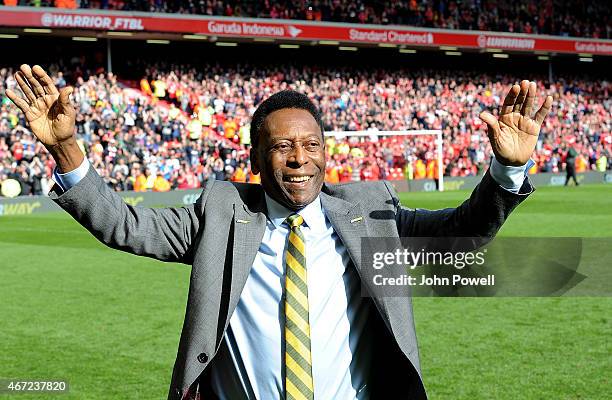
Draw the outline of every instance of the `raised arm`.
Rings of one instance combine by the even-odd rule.
[[[493,237],[501,227],[511,211],[527,197],[534,189],[527,178],[519,177],[522,182],[514,191],[503,188],[488,169],[479,185],[475,188],[470,197],[458,207],[438,210],[409,209],[402,207],[397,199],[396,220],[400,236],[419,236],[423,237],[452,236]],[[548,96],[532,118],[532,112],[536,95],[536,84],[525,80],[519,85],[512,85],[499,111],[499,119],[487,111],[481,112],[480,117],[488,126],[488,134],[498,167],[498,174],[509,174],[513,168],[524,170],[535,148],[542,123],[549,112],[552,104],[552,97]],[[398,198],[392,190],[392,197]]]
[[[165,261],[176,261],[190,263],[190,255],[193,241],[200,227],[200,210],[208,192],[204,190],[202,195],[195,204],[186,207],[157,209],[130,206],[108,187],[92,166],[88,166],[86,175],[72,187],[64,192],[56,184],[49,196],[102,242],[111,247],[139,255],[147,256]],[[70,101],[71,87],[66,87],[58,91],[52,80],[40,66],[22,65],[15,75],[16,80],[25,98],[10,90],[6,92],[7,96],[21,109],[32,132],[44,145],[56,162],[59,172],[67,173],[75,170],[84,163],[84,157],[76,142],[75,125],[76,112]]]

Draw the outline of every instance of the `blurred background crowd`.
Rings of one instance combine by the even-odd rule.
[[[268,96],[280,90],[290,88],[307,94],[321,110],[326,131],[370,130],[371,137],[326,137],[328,160],[326,175],[327,182],[343,182],[355,180],[437,178],[436,148],[433,136],[416,136],[377,137],[376,131],[395,130],[440,129],[443,134],[443,171],[446,176],[471,176],[485,171],[492,155],[483,122],[478,117],[480,110],[495,110],[511,84],[519,80],[518,76],[425,69],[384,69],[349,67],[280,66],[268,67],[244,65],[223,66],[212,64],[195,67],[187,65],[150,64],[139,81],[123,81],[111,73],[84,73],[78,69],[69,72],[74,89],[73,101],[78,111],[77,129],[80,146],[96,169],[116,190],[157,191],[197,188],[209,178],[257,183],[259,178],[251,173],[249,158],[249,120],[257,105]],[[554,97],[553,108],[542,129],[531,173],[562,171],[568,147],[576,149],[576,172],[610,169],[612,137],[610,86],[608,82],[558,78],[552,83],[537,82],[541,101],[547,93]],[[53,161],[25,126],[24,116],[4,95],[4,89],[17,87],[11,68],[0,68],[0,181],[10,177],[20,182],[22,194],[42,194],[52,175]],[[57,66],[50,66],[51,75],[59,87],[67,84],[67,78]]]

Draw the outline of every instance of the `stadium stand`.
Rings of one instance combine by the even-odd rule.
[[[321,0],[298,2],[284,0],[272,1],[239,0],[229,1],[208,0],[204,1],[116,0],[91,1],[85,0],[23,1],[4,0],[4,5],[51,6],[66,8],[85,8],[206,15],[343,22],[356,23],[406,25],[421,27],[558,35],[563,36],[601,38],[612,38],[612,25],[610,21],[610,2],[605,0],[575,1],[552,0],[536,1],[532,0],[498,1],[489,0],[475,1],[433,0],[354,1]]]
[[[140,83],[123,82],[111,73],[87,74],[85,70],[71,76],[75,88],[74,101],[78,108],[77,127],[82,148],[102,176],[117,190],[167,190],[199,187],[208,178],[258,182],[249,169],[249,118],[257,104],[276,91],[289,88],[308,94],[321,109],[326,130],[368,130],[441,129],[444,137],[444,173],[448,176],[476,175],[487,168],[491,153],[483,124],[477,117],[481,110],[495,108],[509,85],[517,76],[429,69],[367,69],[280,65],[272,67],[210,64],[196,68],[185,65],[171,67],[151,63],[143,73]],[[609,82],[558,78],[553,85],[540,82],[538,90],[555,97],[553,109],[542,130],[532,172],[561,170],[565,145],[572,144],[578,152],[577,172],[600,168],[612,159],[612,133],[610,87]],[[375,179],[436,178],[432,139],[396,138],[327,139],[329,160],[326,178],[331,182]],[[54,163],[24,126],[23,115],[3,96],[0,111],[0,181],[8,177],[20,181],[23,194],[43,194]],[[1,68],[0,73],[0,93],[15,86],[11,68]],[[58,86],[66,85],[66,78],[54,67],[50,68]]]

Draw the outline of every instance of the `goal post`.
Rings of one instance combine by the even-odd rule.
[[[337,138],[352,137],[369,137],[374,136],[378,137],[399,136],[420,136],[427,135],[434,136],[434,140],[436,148],[436,152],[438,173],[438,190],[443,192],[444,188],[443,183],[444,183],[443,176],[443,151],[442,130],[413,130],[391,131],[385,131],[367,130],[365,131],[327,131],[323,133],[327,137],[332,136]]]

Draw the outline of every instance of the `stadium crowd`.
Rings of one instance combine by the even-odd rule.
[[[470,0],[466,1],[444,0],[403,0],[381,1],[354,0],[350,1],[320,0],[298,2],[283,0],[270,1],[238,0],[167,1],[155,0],[103,0],[99,1],[79,0],[4,0],[5,5],[55,6],[65,8],[96,8],[117,10],[196,14],[205,15],[313,20],[358,23],[407,25],[422,27],[559,35],[564,36],[603,38],[612,38],[612,24],[610,20],[610,2],[605,0],[575,1],[551,0],[538,1],[532,0]]]
[[[200,187],[208,178],[258,182],[258,176],[251,174],[248,153],[250,145],[249,120],[256,106],[270,94],[283,89],[293,89],[307,94],[321,110],[326,131],[370,130],[371,137],[328,137],[326,141],[328,154],[327,180],[334,183],[355,180],[437,178],[434,136],[414,136],[378,137],[375,131],[394,130],[438,129],[443,132],[443,168],[446,176],[466,176],[480,174],[487,168],[491,154],[485,124],[477,117],[482,109],[496,109],[507,88],[517,78],[509,75],[495,76],[467,72],[432,70],[396,70],[320,67],[268,67],[207,65],[197,69],[187,66],[174,66],[169,69],[151,65],[145,72],[143,79],[130,87],[109,73],[72,77],[75,88],[73,99],[78,111],[77,129],[80,146],[96,169],[117,190],[162,191]],[[539,82],[538,92],[554,96],[553,109],[542,130],[531,172],[562,170],[567,145],[577,150],[576,172],[610,169],[612,138],[610,86],[607,82],[560,79],[550,85]],[[5,89],[17,86],[11,69],[1,68],[0,76],[0,182],[9,177],[19,182],[24,195],[45,193],[54,166],[54,162],[25,126],[24,116],[4,95]],[[52,76],[58,86],[65,86],[66,78],[52,66]]]

